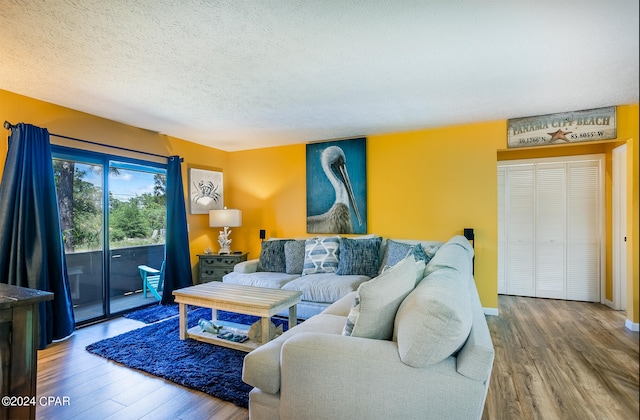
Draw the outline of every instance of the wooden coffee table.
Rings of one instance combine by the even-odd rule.
[[[180,339],[192,338],[197,340],[244,351],[250,351],[265,343],[270,341],[270,317],[288,308],[289,312],[289,329],[297,324],[296,306],[300,299],[302,292],[231,284],[214,281],[211,282],[174,290],[175,302],[179,303]],[[212,321],[232,328],[248,330],[249,326],[221,321],[217,321],[217,310],[222,310],[261,317],[262,327],[262,343],[250,340],[243,343],[239,343],[218,338],[216,334],[205,332],[197,325],[188,330],[188,318],[186,305],[203,307],[212,309]]]

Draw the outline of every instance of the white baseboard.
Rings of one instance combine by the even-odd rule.
[[[489,308],[483,307],[484,314],[486,315],[495,316],[499,316],[499,313],[498,308]]]
[[[640,325],[639,323],[635,323],[630,320],[627,319],[625,323],[626,328],[632,331],[636,332],[640,331]]]

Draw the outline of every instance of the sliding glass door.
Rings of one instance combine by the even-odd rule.
[[[75,318],[77,322],[105,316],[103,285],[104,271],[103,245],[104,229],[104,176],[104,165],[98,160],[85,157],[61,156],[53,159],[54,175],[56,183],[62,233]]]
[[[111,312],[116,313],[156,301],[150,293],[144,296],[138,265],[147,265],[160,270],[164,255],[166,216],[166,198],[165,194],[166,178],[164,171],[159,172],[150,167],[122,162],[111,161],[109,165],[108,191],[109,207],[108,228],[110,270],[109,295]]]
[[[164,254],[166,211],[165,187],[166,183],[166,169],[161,165],[61,147],[54,147],[53,160],[65,252],[76,321],[80,324],[106,317],[134,308],[156,302],[151,293],[144,297],[142,281],[137,266],[144,265],[160,268]]]

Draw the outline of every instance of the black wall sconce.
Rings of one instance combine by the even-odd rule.
[[[259,232],[259,237],[260,235],[261,242],[265,242],[264,241],[266,237],[266,231],[263,229],[262,228]]]
[[[464,228],[464,237],[473,244],[471,245],[474,246],[474,241],[475,237],[474,230],[473,228]]]
[[[475,249],[475,238],[474,229],[472,228],[464,228],[463,233],[464,231],[464,236],[471,244],[474,249]],[[472,260],[472,274],[475,274],[475,254]]]

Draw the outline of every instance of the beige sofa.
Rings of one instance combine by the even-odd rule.
[[[378,312],[373,303],[375,294],[363,287],[337,301],[322,312],[286,332],[276,339],[248,354],[244,360],[243,380],[254,387],[250,394],[249,415],[252,420],[271,419],[466,419],[481,418],[488,388],[494,357],[494,348],[472,274],[473,249],[464,237],[457,236],[441,246],[423,270],[410,256],[367,284],[373,288],[377,279],[385,292],[377,297],[388,300]],[[344,335],[347,319],[354,320],[353,304],[357,295],[359,299],[360,315],[355,320],[354,333],[366,324],[364,316],[373,311],[392,318],[374,320],[382,332],[390,324],[392,335],[383,339]],[[405,293],[396,294],[395,284],[407,283],[408,276],[416,287]],[[378,333],[374,328],[364,334]]]
[[[371,279],[371,274],[359,271],[352,272],[346,275],[330,271],[305,274],[303,263],[307,261],[309,256],[305,247],[305,240],[279,239],[272,239],[262,245],[286,242],[301,243],[302,249],[300,254],[296,256],[294,251],[286,255],[287,263],[287,269],[283,268],[276,270],[260,270],[259,265],[264,256],[259,259],[252,259],[235,265],[234,271],[223,276],[223,283],[282,289],[302,292],[301,301],[297,306],[297,316],[301,319],[307,319],[321,312],[333,303],[350,293],[357,290],[361,284]],[[402,249],[402,245],[419,245],[424,252],[423,258],[430,258],[443,242],[379,238],[381,242],[379,246],[379,258],[375,264],[376,274],[385,264],[385,258],[389,249]],[[364,235],[353,238],[323,237],[328,240],[335,240],[334,245],[338,246],[339,241],[352,239],[365,242],[379,237],[375,235]],[[300,260],[292,264],[294,268],[289,269],[289,256],[293,261]],[[339,263],[344,262],[345,255],[338,255]],[[288,316],[288,312],[284,311],[281,315]],[[308,242],[318,238],[309,238]],[[266,259],[274,257],[268,255]]]

